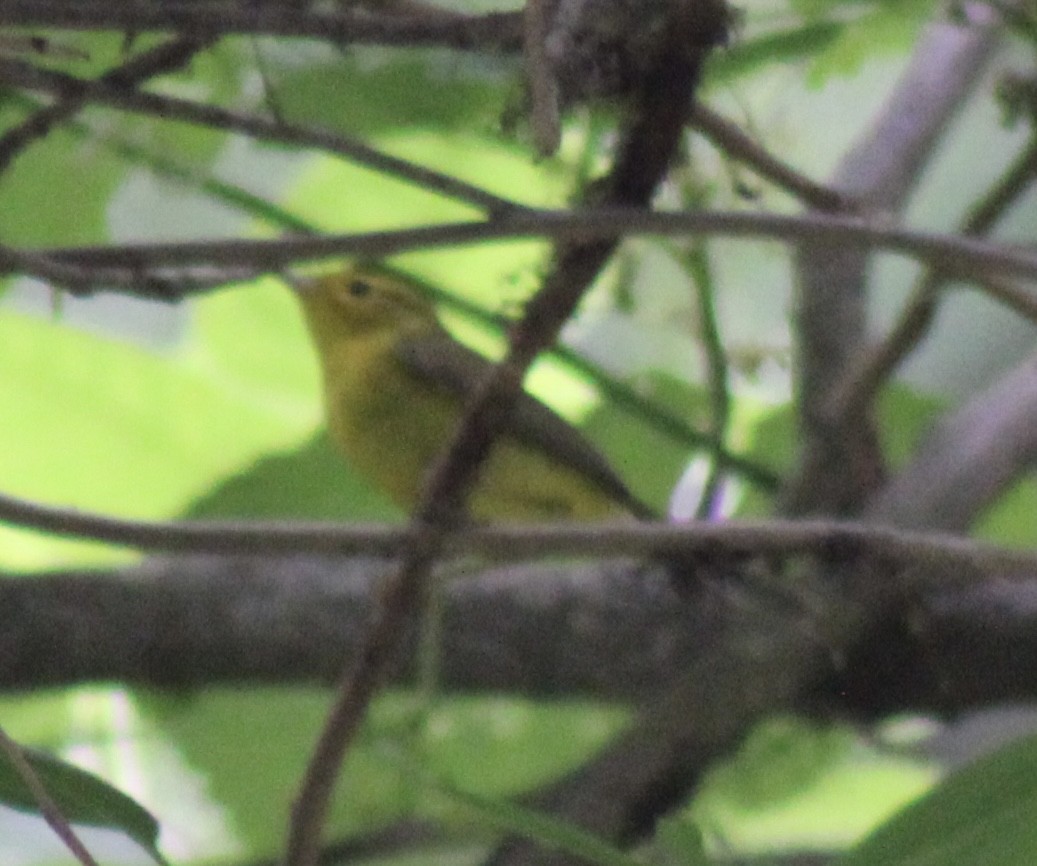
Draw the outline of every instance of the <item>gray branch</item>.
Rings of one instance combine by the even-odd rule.
[[[852,513],[878,483],[882,467],[875,434],[869,419],[825,417],[830,394],[866,343],[866,318],[868,251],[827,242],[802,243],[796,255],[800,414],[804,430],[803,461],[799,475],[785,499],[788,512]],[[930,25],[917,45],[912,60],[870,131],[845,155],[829,186],[876,212],[900,214],[947,127],[982,74],[1000,33],[990,8],[971,3],[969,27],[939,23]]]
[[[869,506],[867,513],[869,520],[908,529],[923,528],[965,533],[988,505],[1037,463],[1037,357],[1035,353],[985,391],[970,400],[958,411],[944,418],[909,463]]]
[[[131,686],[188,688],[218,685],[333,683],[365,633],[374,582],[392,566],[387,559],[299,557],[156,557],[137,567],[111,572],[67,572],[0,579],[0,692],[116,680]],[[676,591],[672,574],[660,566],[617,561],[608,564],[571,561],[554,565],[451,569],[446,599],[440,687],[449,692],[508,692],[533,697],[578,697],[641,705],[691,670],[720,664],[726,642],[751,655],[783,634],[805,632],[805,640],[816,640],[816,622],[838,613],[841,603],[829,587],[806,600],[782,584],[761,590],[758,563],[748,558],[713,562],[710,584],[696,591]],[[965,581],[957,566],[922,603],[904,578],[911,570],[881,559],[881,583],[917,600],[911,610],[914,629],[863,644],[846,674],[859,685],[808,698],[859,719],[901,710],[947,711],[1003,700],[1037,696],[1037,674],[1028,661],[1037,653],[1037,579],[1007,572]],[[407,639],[392,675],[398,683],[409,678],[415,640]],[[877,659],[888,658],[895,643],[897,659],[918,655],[890,679]],[[937,671],[932,646],[947,647],[949,663]],[[861,569],[862,559],[849,549],[846,560]],[[966,650],[978,664],[956,661]]]

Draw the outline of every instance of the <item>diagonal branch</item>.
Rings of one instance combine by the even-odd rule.
[[[940,290],[950,281],[950,275],[938,268],[931,267],[917,282],[898,321],[887,337],[873,349],[862,350],[858,357],[851,359],[843,379],[832,387],[826,416],[836,418],[859,418],[871,404],[878,390],[895,368],[923,338],[934,317]],[[1037,136],[1033,138],[972,211],[962,226],[962,235],[985,236],[1000,217],[1030,189],[1037,178]],[[1029,318],[1037,318],[1037,299],[1007,285],[993,281],[986,284],[987,293]]]
[[[25,89],[50,93],[64,100],[80,103],[88,102],[167,120],[182,121],[227,132],[236,132],[262,140],[322,150],[409,182],[433,192],[471,204],[492,214],[524,210],[522,206],[454,177],[381,152],[358,139],[327,131],[284,124],[261,117],[188,100],[126,88],[103,80],[88,81],[59,72],[41,69],[21,61],[0,57],[0,82]]]
[[[554,267],[511,335],[508,354],[473,395],[454,438],[432,469],[411,521],[418,538],[405,549],[402,564],[385,582],[362,655],[345,674],[293,808],[288,847],[287,866],[311,866],[316,860],[327,806],[341,763],[357,732],[368,705],[396,649],[396,634],[417,615],[429,574],[495,437],[503,430],[525,374],[539,352],[550,347],[592,280],[615,249],[621,235],[575,240],[557,247]],[[712,3],[678,4],[673,9],[670,41],[640,85],[613,168],[604,182],[591,195],[594,205],[647,206],[678,149],[702,61],[709,48],[726,38],[727,10],[720,0]],[[687,45],[702,46],[689,55]]]
[[[934,528],[952,532],[967,532],[982,511],[1023,474],[1037,467],[1037,354],[1033,354],[1016,368],[953,414],[941,419],[932,435],[911,460],[869,505],[866,514],[869,520],[909,528]]]
[[[690,119],[691,126],[712,143],[728,157],[744,163],[760,175],[796,197],[806,205],[818,211],[850,213],[859,211],[859,204],[844,193],[811,180],[777,158],[732,122],[702,103],[695,103]]]
[[[881,482],[884,469],[874,426],[867,416],[828,418],[825,410],[832,391],[865,344],[868,255],[863,251],[821,241],[801,245],[797,254],[798,299],[797,303],[800,421],[804,434],[800,469],[784,497],[784,509],[790,513],[853,513]],[[875,210],[895,214],[901,211],[948,125],[979,78],[1000,33],[993,11],[979,3],[970,4],[967,27],[938,24],[930,26],[916,47],[913,58],[882,113],[867,135],[844,157],[830,185]]]
[[[184,37],[172,39],[141,53],[100,76],[99,81],[106,85],[118,88],[131,89],[148,79],[182,68],[197,54],[215,44],[217,37],[210,36],[198,38]],[[53,126],[75,115],[86,102],[85,97],[66,96],[54,104],[35,112],[22,122],[0,136],[0,175],[4,172],[17,156],[33,141],[45,136]]]

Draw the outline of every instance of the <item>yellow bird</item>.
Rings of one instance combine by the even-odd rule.
[[[289,281],[299,297],[322,369],[329,435],[349,462],[406,511],[414,506],[430,466],[456,428],[467,397],[488,372],[489,361],[455,341],[439,323],[434,308],[412,285],[377,267],[363,264],[314,278],[293,278]],[[598,452],[576,429],[527,393],[516,403],[507,432],[496,442],[469,499],[469,513],[478,520],[591,520],[627,514],[648,518],[652,511],[637,500]]]

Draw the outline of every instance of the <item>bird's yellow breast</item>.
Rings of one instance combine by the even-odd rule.
[[[396,334],[384,334],[349,342],[329,357],[325,373],[325,398],[329,433],[353,466],[405,510],[414,506],[432,463],[438,457],[456,429],[463,406],[455,396],[416,379],[401,369],[394,350]],[[496,443],[468,502],[471,515],[482,520],[588,520],[624,513],[622,509],[575,472],[505,435]]]

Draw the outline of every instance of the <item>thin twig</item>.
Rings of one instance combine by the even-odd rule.
[[[166,2],[159,4],[128,4],[86,0],[63,2],[59,0],[5,0],[0,6],[0,25],[59,28],[73,30],[127,30],[135,32],[165,31],[186,34],[243,34],[306,37],[342,44],[368,44],[392,46],[442,46],[461,50],[480,49],[517,50],[521,44],[521,13],[507,12],[470,16],[377,14],[366,7],[361,13],[348,10],[320,12],[290,4],[202,4],[187,2]]]
[[[1037,325],[1037,293],[1009,281],[992,278],[987,278],[982,281],[982,292],[1022,316]]]
[[[411,523],[415,534],[405,549],[407,557],[399,571],[383,579],[367,635],[355,659],[346,667],[336,690],[332,706],[310,758],[299,793],[292,806],[285,860],[286,866],[313,866],[318,860],[321,844],[321,836],[331,796],[346,753],[354,740],[365,717],[368,706],[397,648],[400,632],[393,624],[407,624],[413,620],[422,596],[421,585],[440,553],[446,536],[442,529]]]
[[[602,368],[563,344],[557,344],[550,351],[550,355],[560,360],[601,389],[611,404],[640,419],[646,426],[659,432],[683,446],[695,449],[715,449],[716,444],[709,432],[696,429],[683,418],[641,393],[634,387],[605,372]],[[435,301],[476,320],[500,334],[505,333],[510,326],[511,320],[478,304],[429,283],[410,272],[400,270],[398,275],[416,286]],[[749,458],[722,447],[714,454],[724,470],[735,473],[751,483],[767,491],[775,491],[781,482],[778,474]]]
[[[732,122],[698,101],[693,107],[690,119],[692,127],[710,141],[727,156],[746,164],[762,177],[768,179],[794,196],[807,206],[822,212],[854,213],[861,210],[860,204],[847,194],[823,185],[807,177],[776,157]]]
[[[930,566],[1000,575],[1013,572],[1034,577],[1037,573],[1036,552],[1004,548],[955,535],[904,531],[859,522],[831,520],[768,520],[675,524],[615,522],[588,524],[517,524],[461,527],[444,542],[443,551],[451,557],[477,555],[499,561],[549,558],[564,555],[596,557],[711,555],[723,557],[816,555],[835,558],[874,557],[911,566]],[[344,525],[335,523],[187,521],[171,523],[125,520],[68,509],[54,508],[0,493],[0,522],[66,537],[84,538],[141,550],[187,553],[278,555],[294,553],[397,555],[415,540],[414,528],[373,524]]]
[[[433,565],[446,546],[469,491],[497,436],[503,431],[525,375],[539,353],[551,346],[590,284],[616,248],[619,234],[558,245],[552,270],[510,334],[508,352],[471,397],[451,442],[432,466],[412,516],[413,541],[404,549],[402,565],[383,582],[371,627],[360,656],[343,679],[293,809],[289,833],[288,866],[314,866],[330,797],[342,760],[355,738],[372,696],[403,633],[414,618]],[[597,202],[646,207],[674,157],[698,77],[700,57],[688,58],[685,45],[699,29],[704,52],[709,40],[720,42],[726,37],[727,7],[720,2],[697,5],[705,20],[694,14],[689,22],[674,14],[673,51],[657,59],[657,68],[644,79],[639,101],[629,114],[611,173],[591,194]]]
[[[204,192],[224,205],[275,228],[302,234],[317,234],[316,227],[282,207],[255,194],[238,185],[217,179],[213,175],[177,159],[174,155],[141,144],[127,136],[113,134],[95,122],[75,118],[64,121],[63,128],[80,141],[90,141],[92,145],[99,145],[117,157],[147,170],[164,179],[170,179],[193,191]],[[33,111],[46,106],[41,98],[27,94],[10,92],[5,97],[13,106]],[[226,275],[221,282],[227,282],[232,278]]]
[[[722,443],[717,443],[711,433],[693,427],[678,415],[638,392],[636,388],[614,378],[595,365],[561,344],[552,350],[552,354],[569,364],[599,386],[613,404],[643,420],[645,425],[670,437],[679,443],[699,449],[709,449],[721,470],[736,474],[767,492],[776,491],[781,482],[780,475],[753,459],[731,451]]]
[[[731,415],[731,398],[727,359],[720,331],[715,300],[716,286],[707,250],[701,243],[694,243],[686,257],[686,263],[692,280],[697,308],[698,333],[705,362],[706,380],[710,406],[709,434],[711,441],[709,470],[696,513],[696,518],[703,519],[716,515],[723,474],[719,455],[724,449]]]
[[[96,861],[79,838],[55,801],[51,798],[39,776],[25,757],[21,747],[0,727],[0,748],[28,790],[39,809],[40,814],[71,853],[84,866],[99,866]]]
[[[184,37],[173,39],[147,50],[101,75],[98,80],[113,87],[132,89],[147,79],[182,68],[198,53],[208,48],[217,41],[217,37],[193,38]],[[82,98],[65,97],[51,105],[40,109],[0,136],[0,175],[4,172],[14,159],[33,141],[45,136],[53,126],[75,115],[85,102]]]
[[[627,207],[604,207],[584,210],[523,210],[488,221],[460,221],[427,225],[416,228],[270,240],[244,239],[49,249],[37,251],[59,262],[140,274],[165,267],[226,266],[250,267],[255,272],[278,271],[298,261],[357,255],[381,258],[417,248],[447,247],[503,239],[551,238],[557,240],[581,241],[622,236],[660,236],[707,235],[793,242],[812,240],[854,248],[894,252],[953,271],[957,279],[975,279],[979,289],[989,275],[1037,280],[1037,251],[974,238],[912,230],[856,218],[814,214],[790,215],[736,211],[656,212]],[[162,299],[175,301],[184,295],[172,294]]]
[[[249,281],[262,275],[253,268],[242,267],[218,269],[202,268],[189,272],[182,270],[172,270],[168,273],[149,273],[128,269],[97,269],[67,261],[61,261],[41,252],[16,249],[0,245],[0,272],[23,274],[37,278],[74,295],[88,295],[100,290],[117,290],[139,297],[167,300],[207,291],[230,282]]]
[[[832,419],[857,417],[871,402],[875,394],[899,364],[925,336],[933,319],[939,293],[955,275],[934,262],[929,271],[918,279],[897,322],[882,342],[866,351],[853,361],[842,380],[834,386],[825,410]],[[1037,177],[1037,136],[1033,136],[1027,146],[973,208],[963,223],[960,232],[962,236],[978,237],[986,235],[996,223],[1031,187]],[[1013,292],[1011,286],[995,279],[982,280],[982,290],[995,299],[1017,310],[1021,302],[1032,318],[1036,301],[1017,291]]]
[[[552,156],[558,149],[561,138],[559,87],[547,51],[546,44],[549,33],[549,12],[547,0],[526,0],[524,8],[524,47],[525,67],[530,103],[530,123],[536,148],[541,157]]]
[[[469,203],[493,215],[526,210],[523,206],[449,175],[382,152],[358,139],[327,131],[282,124],[254,115],[229,110],[203,103],[116,86],[101,80],[91,81],[54,71],[41,69],[24,62],[0,57],[0,81],[7,85],[54,94],[64,99],[93,103],[166,120],[179,120],[227,132],[235,132],[263,140],[326,151],[424,188],[432,192]]]

